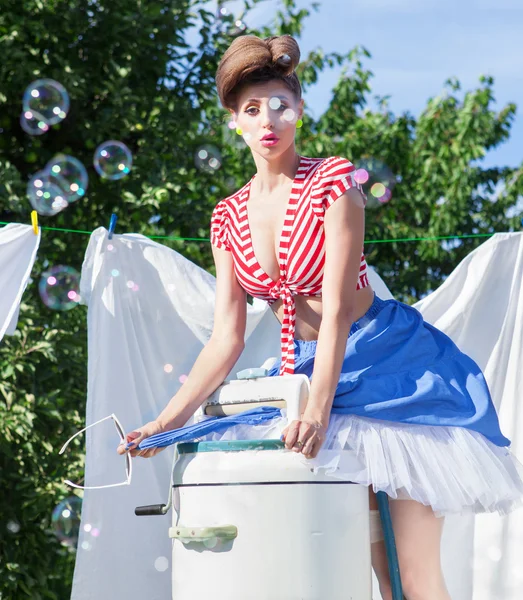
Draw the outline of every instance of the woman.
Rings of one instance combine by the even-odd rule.
[[[236,39],[221,59],[216,78],[219,96],[251,150],[257,173],[241,190],[217,204],[212,216],[211,239],[217,274],[215,326],[210,342],[203,349],[185,383],[158,418],[128,435],[133,456],[151,457],[161,449],[138,450],[137,445],[150,435],[181,427],[228,374],[244,348],[247,292],[268,301],[282,326],[281,359],[268,373],[272,376],[303,372],[311,378],[310,396],[302,419],[288,424],[282,416],[261,427],[237,426],[211,439],[272,436],[281,432],[287,448],[302,454],[320,466],[369,487],[372,527],[372,561],[384,600],[391,597],[384,546],[379,526],[375,492],[383,489],[389,496],[404,591],[408,599],[450,599],[441,571],[440,544],[444,513],[456,512],[510,511],[519,504],[523,493],[520,465],[507,449],[510,442],[502,435],[490,394],[479,367],[439,330],[424,322],[418,310],[394,300],[383,301],[376,297],[367,278],[367,267],[363,253],[365,197],[354,178],[354,165],[342,157],[306,158],[295,153],[295,135],[303,114],[301,87],[295,72],[300,56],[298,45],[290,35],[263,39],[247,35]],[[340,458],[343,449],[352,449],[361,461],[361,470],[346,472]],[[338,450],[338,463],[326,465],[320,449]]]

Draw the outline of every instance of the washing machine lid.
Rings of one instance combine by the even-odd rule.
[[[175,487],[192,486],[201,486],[204,490],[206,485],[272,482],[302,482],[349,484],[354,484],[353,476],[341,477],[336,474],[326,474],[325,469],[315,470],[309,460],[299,453],[286,450],[283,442],[278,439],[262,439],[256,440],[203,441],[197,442],[186,442],[177,444],[179,455],[174,465],[172,483]],[[323,460],[328,462],[337,458],[342,461],[345,473],[353,473],[357,476],[362,470],[361,462],[353,451],[343,451],[341,458],[339,450],[322,450],[325,454]]]
[[[187,454],[201,452],[218,452],[239,451],[254,450],[258,451],[265,450],[280,450],[284,448],[284,443],[276,439],[263,439],[259,440],[240,440],[218,441],[190,442],[178,443],[178,450],[179,454]]]

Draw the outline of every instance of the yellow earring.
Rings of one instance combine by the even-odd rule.
[[[236,133],[239,135],[243,135],[243,132],[241,128],[239,127],[236,128]]]
[[[303,126],[303,122],[302,119],[298,119],[296,123],[296,128],[300,128]]]

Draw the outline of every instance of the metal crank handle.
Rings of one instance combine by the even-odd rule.
[[[176,449],[173,456],[173,460],[171,468],[171,476],[169,486],[168,496],[168,500],[167,504],[159,504],[151,505],[139,506],[135,508],[135,516],[150,516],[165,515],[169,511],[173,504],[173,486],[172,475],[177,458],[178,454]]]
[[[168,511],[170,507],[170,504],[157,504],[151,505],[139,506],[135,508],[135,515],[140,516],[161,515],[165,515]]]

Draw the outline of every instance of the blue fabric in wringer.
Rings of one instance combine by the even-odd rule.
[[[144,440],[138,445],[138,449],[144,449],[156,447],[166,447],[175,443],[193,440],[213,432],[221,431],[225,430],[234,425],[240,424],[249,425],[257,425],[262,424],[274,418],[281,416],[281,410],[275,407],[262,406],[260,407],[225,417],[211,417],[203,421],[184,427],[160,433],[149,437]]]

